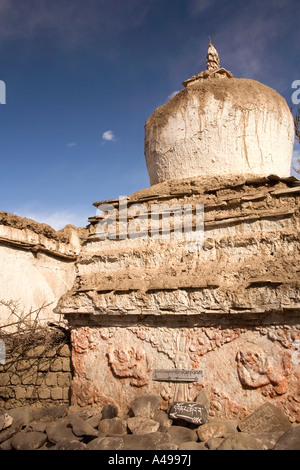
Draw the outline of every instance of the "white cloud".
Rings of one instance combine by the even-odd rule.
[[[102,135],[102,139],[106,141],[114,141],[115,139],[115,137],[113,131],[109,130],[105,131]]]
[[[67,145],[67,147],[72,147],[76,146],[76,142],[72,141],[73,142],[69,142]]]
[[[168,97],[169,100],[175,96],[180,90],[175,90],[177,91],[173,91]]]

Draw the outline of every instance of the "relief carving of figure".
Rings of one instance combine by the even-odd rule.
[[[71,332],[71,337],[72,347],[75,352],[79,354],[84,354],[91,350],[97,349],[99,343],[100,335],[99,331],[97,329],[86,327],[81,327],[83,328],[76,329]]]
[[[275,365],[274,362],[262,351],[254,350],[252,351],[238,351],[236,358],[238,375],[242,385],[245,387],[256,388],[267,386],[262,394],[270,396],[282,395],[288,391],[287,380],[284,374],[282,365]]]
[[[142,348],[136,348],[136,347],[124,344],[119,344],[111,347],[108,352],[109,363],[113,371],[118,377],[130,379],[130,385],[140,387],[149,383],[150,377],[150,373],[153,361],[151,356],[145,352]]]
[[[279,329],[271,330],[267,332],[268,334],[268,338],[272,340],[273,341],[279,342],[283,347],[288,349],[292,347],[294,347],[297,342],[300,342],[300,331],[289,328],[288,329],[280,328]]]

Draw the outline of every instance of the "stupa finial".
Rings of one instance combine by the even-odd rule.
[[[206,60],[206,64],[207,70],[215,70],[219,68],[220,68],[220,64],[218,52],[217,51],[212,44],[210,36],[209,37],[209,45]]]

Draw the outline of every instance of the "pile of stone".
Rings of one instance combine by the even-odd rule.
[[[180,417],[173,406],[167,411],[160,409],[161,397],[154,395],[142,395],[134,401],[127,415],[121,415],[117,406],[110,404],[104,405],[102,409],[91,407],[75,409],[66,405],[55,406],[50,408],[38,409],[29,406],[0,412],[0,450],[7,450],[155,450],[174,451],[217,450],[300,450],[300,425],[292,425],[281,410],[269,403],[265,403],[243,421],[210,418],[205,404],[197,403],[182,403],[176,408],[188,410],[193,405],[193,413],[186,412]],[[197,412],[202,424],[195,424]]]

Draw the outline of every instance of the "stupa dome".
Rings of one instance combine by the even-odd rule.
[[[273,173],[280,177],[290,176],[290,171],[294,140],[294,125],[292,115],[284,98],[273,89],[253,79],[235,78],[231,72],[219,67],[219,59],[216,49],[210,44],[207,56],[207,70],[183,82],[184,88],[165,104],[155,110],[145,124],[145,156],[151,185],[168,180],[211,175],[244,175],[267,176]]]

